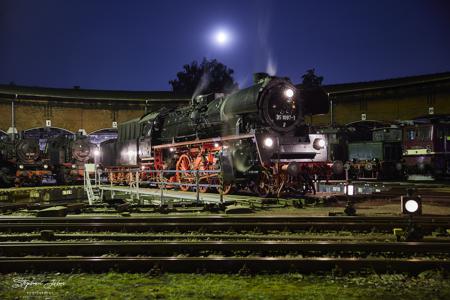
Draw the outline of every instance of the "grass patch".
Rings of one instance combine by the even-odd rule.
[[[398,274],[388,274],[382,275],[372,274],[364,275],[352,274],[345,276],[326,276],[293,274],[245,276],[216,274],[165,274],[157,276],[152,276],[148,274],[133,274],[109,272],[104,274],[14,274],[0,275],[0,299],[181,299],[337,299],[450,299],[450,279],[440,272],[425,272],[415,277]]]

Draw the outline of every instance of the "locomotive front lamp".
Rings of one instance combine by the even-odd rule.
[[[214,143],[214,147],[216,148],[219,147],[219,143],[215,142],[217,143]]]
[[[72,169],[75,169],[76,167],[76,165],[74,164],[72,164]]]
[[[94,156],[99,156],[100,154],[100,150],[96,149],[95,151],[94,149]]]
[[[284,91],[284,95],[289,98],[292,98],[294,94],[294,91],[290,88],[289,88]]]
[[[23,165],[19,165],[19,169],[24,169],[24,166]]]
[[[45,168],[43,169],[48,169],[48,165],[46,164],[45,163],[43,167]]]
[[[313,145],[314,149],[319,150],[324,148],[326,144],[325,140],[320,138],[316,138],[313,143]]]
[[[175,150],[175,148],[171,147],[169,149],[170,152],[174,152]]]
[[[268,137],[264,139],[264,146],[265,146],[269,148],[273,148],[272,147],[274,143],[273,139],[269,137]]]

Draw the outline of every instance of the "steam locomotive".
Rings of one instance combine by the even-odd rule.
[[[10,137],[6,138],[0,140],[0,186],[5,187],[14,186],[39,186],[46,182],[51,183],[55,182],[59,184],[78,183],[83,181],[83,171],[84,163],[94,161],[95,147],[86,137],[70,135],[44,136],[44,138],[22,134],[14,136],[14,139]]]
[[[205,192],[213,185],[219,185],[226,194],[235,189],[250,189],[262,196],[287,192],[301,193],[314,192],[312,175],[327,168],[326,142],[322,134],[309,134],[309,128],[304,122],[305,108],[311,113],[325,113],[329,110],[326,95],[319,87],[309,87],[299,90],[287,78],[275,77],[260,73],[256,73],[254,85],[227,96],[220,94],[203,95],[193,98],[190,106],[169,110],[164,108],[119,125],[118,137],[117,141],[109,141],[101,145],[101,164],[111,171],[110,180],[115,183],[122,183],[132,181],[132,174],[125,171],[127,167],[139,167],[141,179],[153,182],[164,181],[177,184],[181,190],[188,190],[193,188],[196,178],[193,172],[198,171],[201,185],[200,191]],[[174,170],[160,177],[160,170]]]
[[[95,160],[95,156],[99,154],[96,145],[90,142],[89,137],[78,135],[74,137],[59,136],[48,141],[48,153],[49,161],[52,167],[57,184],[74,184],[83,182],[84,170],[84,163],[93,163]]]

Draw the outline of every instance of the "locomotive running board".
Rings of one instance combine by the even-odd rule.
[[[206,139],[200,139],[183,142],[173,143],[154,146],[153,145],[153,149],[163,149],[173,147],[184,146],[193,144],[197,144],[208,143],[226,141],[238,139],[254,138],[256,136],[253,134],[244,134],[240,135],[232,135],[223,137],[219,137]]]

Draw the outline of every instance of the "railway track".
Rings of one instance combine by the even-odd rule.
[[[33,271],[46,272],[71,272],[76,271],[99,272],[107,272],[113,270],[120,272],[141,272],[158,273],[162,272],[185,273],[238,273],[242,274],[255,273],[274,273],[299,272],[303,273],[322,272],[328,272],[334,270],[338,270],[342,272],[359,271],[367,271],[383,273],[388,272],[398,272],[415,274],[432,269],[450,270],[450,261],[423,259],[365,259],[343,258],[277,258],[267,257],[245,258],[220,257],[206,258],[154,257],[84,257],[80,258],[62,257],[53,258],[43,257],[30,258],[18,257],[0,258],[0,272],[4,273]]]
[[[165,216],[147,218],[99,217],[37,218],[0,218],[0,230],[10,234],[1,236],[1,240],[8,239],[12,232],[38,232],[42,230],[53,230],[49,239],[95,237],[96,232],[130,232],[117,234],[100,234],[104,240],[116,235],[119,241],[56,241],[38,242],[31,239],[42,235],[38,234],[15,234],[29,242],[0,242],[0,272],[48,271],[69,272],[76,270],[91,272],[104,272],[112,269],[125,272],[212,272],[216,273],[301,272],[305,273],[338,269],[344,271],[373,270],[379,272],[393,271],[414,273],[438,268],[450,271],[450,243],[447,239],[431,242],[377,242],[365,240],[355,241],[330,240],[326,241],[291,240],[285,236],[278,240],[270,240],[274,235],[267,237],[260,233],[266,231],[339,230],[367,231],[371,230],[390,231],[394,228],[408,226],[410,219],[403,217],[255,217],[236,217],[220,216],[187,217]],[[424,229],[450,228],[450,218],[426,216],[413,219]],[[258,232],[260,236],[252,235],[252,239],[246,241],[246,235],[228,234],[229,230]],[[193,240],[197,236],[207,236],[210,240]],[[154,232],[150,234],[128,234],[135,232]],[[143,236],[162,240],[142,240]],[[79,230],[85,233],[68,234]],[[186,240],[178,240],[181,236]],[[170,234],[164,232],[178,232]]]
[[[357,232],[390,232],[395,228],[407,228],[411,223],[411,219],[404,217],[234,217],[211,216],[207,217],[162,217],[142,218],[104,217],[82,218],[4,218],[0,219],[0,232],[33,232],[47,230],[70,232],[82,231],[111,232],[197,232],[226,232],[230,231],[239,232],[259,231],[263,232],[282,231],[296,232],[301,231],[336,231],[347,230]],[[426,233],[438,229],[450,229],[450,217],[418,217],[413,219],[413,223]]]
[[[172,241],[168,242],[78,242],[16,243],[0,243],[0,256],[20,256],[35,255],[58,256],[99,256],[105,254],[111,254],[123,256],[130,255],[163,256],[169,256],[181,254],[191,255],[206,255],[219,252],[223,255],[250,255],[256,253],[261,256],[274,255],[299,254],[313,256],[331,252],[354,257],[377,253],[386,253],[390,256],[410,254],[420,255],[439,254],[450,254],[450,242],[389,242],[333,242],[327,241],[315,242],[281,241],[203,241],[199,242],[185,241]]]

